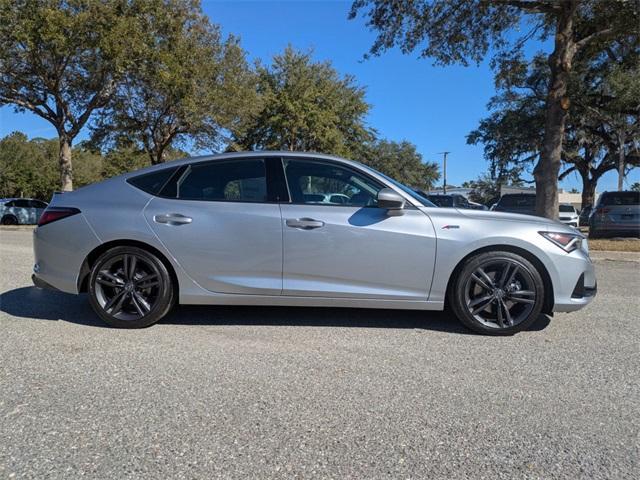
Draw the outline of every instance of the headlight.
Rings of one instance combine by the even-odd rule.
[[[581,247],[582,241],[584,237],[582,235],[562,232],[546,232],[538,232],[545,238],[564,250],[565,252],[569,253]]]

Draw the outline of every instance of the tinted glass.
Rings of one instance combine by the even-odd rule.
[[[285,172],[291,196],[292,203],[353,206],[375,206],[377,202],[377,194],[384,186],[366,176],[354,170],[337,164],[311,160],[285,160]]]
[[[535,207],[535,203],[536,199],[535,195],[505,195],[499,200],[498,204],[502,207]]]
[[[565,205],[560,205],[559,207],[559,211],[562,212],[567,212],[574,213],[575,211],[573,206]]]
[[[14,202],[14,206],[20,208],[31,208],[30,202],[27,200],[15,200]]]
[[[44,202],[37,200],[31,200],[31,205],[33,208],[37,208],[42,209],[47,207],[47,204]]]
[[[15,205],[15,201],[10,201],[6,203],[5,202],[4,207],[9,208],[14,207]]]
[[[603,194],[600,203],[605,206],[626,205],[635,205],[640,204],[640,192],[615,192]]]
[[[127,180],[129,183],[146,192],[156,196],[177,168],[167,168],[158,171],[133,177]]]
[[[177,195],[179,199],[194,200],[246,202],[267,202],[267,186],[264,160],[254,160],[215,161],[210,163],[194,164],[179,183]]]

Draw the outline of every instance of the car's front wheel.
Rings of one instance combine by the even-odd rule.
[[[512,252],[490,251],[469,257],[456,276],[449,292],[449,303],[453,311],[462,323],[476,332],[493,335],[508,335],[524,330],[534,323],[540,314],[544,303],[544,285],[540,274],[536,268],[529,260]]]
[[[96,313],[109,325],[121,328],[140,328],[149,326],[157,322],[167,314],[173,305],[174,290],[170,275],[164,263],[155,255],[145,250],[135,247],[122,246],[113,248],[102,254],[96,261],[91,270],[89,281],[89,301]]]

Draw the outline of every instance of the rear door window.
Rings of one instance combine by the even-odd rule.
[[[177,186],[177,198],[187,200],[221,201],[238,202],[267,202],[267,186],[265,162],[261,159],[247,159],[245,160],[217,161],[207,163],[193,164],[180,180]]]

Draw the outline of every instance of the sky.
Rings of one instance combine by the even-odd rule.
[[[340,73],[355,75],[357,84],[366,88],[366,100],[372,106],[366,122],[383,137],[392,140],[407,140],[415,144],[425,161],[443,162],[440,152],[449,151],[447,166],[447,183],[454,186],[476,178],[488,169],[484,159],[482,145],[472,146],[466,144],[466,136],[487,113],[486,104],[494,93],[493,76],[487,60],[478,66],[433,66],[430,59],[419,59],[417,54],[404,55],[395,49],[364,61],[363,55],[367,52],[375,37],[375,33],[368,31],[362,18],[347,20],[350,2],[330,1],[224,1],[202,0],[203,9],[213,22],[220,25],[224,33],[238,36],[250,59],[266,63],[290,44],[297,49],[312,50],[314,58],[320,61],[329,60]],[[0,107],[0,137],[18,129],[31,137],[55,137],[55,130],[45,121],[30,113],[14,113],[11,106]],[[600,182],[597,191],[616,190],[617,175],[610,171]],[[560,185],[564,189],[581,188],[580,178],[572,173]],[[627,186],[640,180],[640,169],[635,169],[626,179]],[[529,53],[550,48],[548,44],[530,44]],[[87,137],[86,128],[75,142]]]

